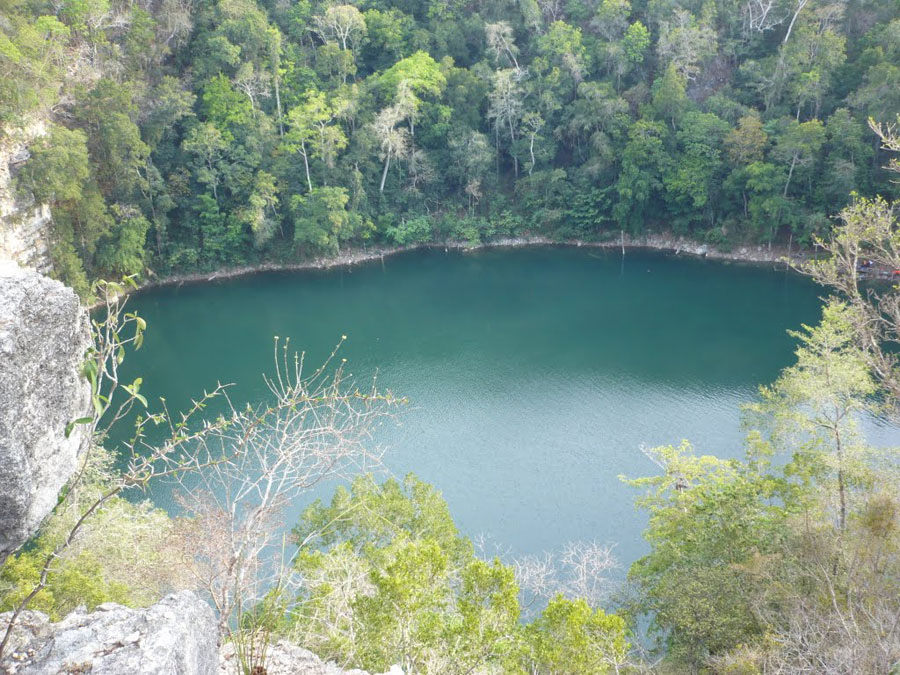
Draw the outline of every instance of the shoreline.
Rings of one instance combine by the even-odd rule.
[[[559,241],[540,236],[529,236],[501,239],[472,246],[462,242],[432,243],[349,251],[335,256],[324,256],[293,263],[264,263],[222,269],[211,272],[186,273],[146,279],[129,293],[161,287],[193,283],[205,283],[242,277],[265,272],[324,270],[355,265],[380,260],[402,253],[425,249],[440,248],[464,251],[476,251],[494,248],[516,248],[550,246],[565,246],[603,249],[644,250],[651,250],[698,258],[754,264],[785,264],[789,257],[789,251],[781,246],[770,249],[763,245],[738,247],[730,251],[723,251],[713,246],[683,238],[664,235],[650,235],[638,238],[627,236],[620,240],[600,241],[585,241],[575,240]],[[808,258],[808,252],[797,249],[790,253],[790,260]]]

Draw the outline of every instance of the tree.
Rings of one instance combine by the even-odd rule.
[[[121,200],[131,200],[140,186],[142,169],[146,166],[151,149],[141,140],[140,130],[134,120],[138,113],[129,87],[102,78],[92,90],[75,116],[87,135],[89,151],[94,162],[96,180],[103,194]]]
[[[364,391],[346,384],[342,364],[330,369],[330,360],[335,358],[336,348],[327,362],[311,373],[304,373],[304,359],[275,338],[275,373],[264,380],[273,400],[254,407],[237,408],[228,401],[219,430],[203,435],[193,453],[206,468],[192,475],[178,495],[183,510],[181,539],[188,570],[216,608],[221,632],[236,642],[239,650],[244,653],[254,636],[241,633],[241,620],[266,597],[271,577],[282,580],[280,569],[290,561],[274,562],[274,573],[265,570],[268,556],[277,556],[283,547],[272,525],[300,495],[328,479],[347,475],[361,464],[376,466],[380,458],[368,446],[372,428],[398,400],[373,388]],[[248,671],[256,664],[241,663]]]
[[[366,25],[366,38],[363,43],[361,61],[376,70],[381,70],[385,69],[398,60],[410,55],[412,51],[412,34],[416,27],[416,21],[409,15],[396,9],[392,8],[384,11],[377,9],[368,9],[363,14]]]
[[[499,138],[500,128],[508,128],[510,145],[509,150],[513,160],[515,174],[518,178],[518,158],[513,149],[517,136],[517,130],[522,114],[524,93],[520,84],[524,73],[515,69],[500,69],[494,72],[492,83],[492,89],[488,95],[490,105],[488,113],[488,117],[494,121],[495,136]]]
[[[687,10],[679,9],[674,12],[671,22],[663,21],[660,26],[661,32],[657,49],[660,59],[674,68],[679,75],[687,80],[694,80],[699,72],[701,63],[716,53],[717,44],[716,34],[713,28],[704,21],[699,22]]]
[[[460,536],[438,491],[410,475],[402,483],[391,479],[378,486],[370,477],[357,477],[350,490],[338,488],[328,507],[318,502],[307,508],[293,534],[303,548],[296,565],[308,582],[301,597],[296,628],[304,644],[315,645],[321,654],[372,669],[385,669],[399,663],[405,672],[430,672],[465,673],[477,668],[497,666],[514,653],[518,631],[517,588],[512,570],[496,562],[476,560],[471,543]]]
[[[803,332],[789,332],[801,342],[796,352],[797,364],[783,371],[774,386],[762,388],[762,402],[749,408],[757,414],[765,414],[771,424],[773,445],[814,456],[835,475],[838,529],[842,531],[846,528],[850,488],[856,478],[857,458],[862,446],[862,437],[858,426],[860,414],[872,409],[871,397],[875,394],[875,384],[869,373],[863,353],[854,342],[853,327],[857,320],[849,307],[841,303],[832,302],[824,307],[822,322],[816,327],[803,326]]]
[[[216,126],[210,123],[203,123],[190,130],[182,145],[184,150],[195,158],[194,170],[197,180],[212,190],[215,201],[219,201],[218,188],[222,181],[222,175],[226,161],[226,152],[228,148],[227,140]]]
[[[800,123],[795,120],[785,120],[782,125],[775,139],[774,155],[789,167],[782,195],[786,198],[795,169],[809,167],[814,164],[826,139],[824,126],[821,121],[816,120]]]
[[[54,124],[50,129],[48,136],[34,144],[31,149],[31,158],[25,165],[18,179],[19,186],[30,191],[38,202],[54,204],[69,201],[78,201],[82,196],[83,185],[89,181],[91,176],[86,135],[80,130],[71,130]]]
[[[384,163],[379,189],[383,193],[391,161],[394,157],[401,158],[407,154],[409,145],[409,131],[398,126],[408,116],[412,107],[411,98],[406,92],[406,86],[403,84],[403,90],[398,96],[397,102],[379,112],[374,121],[372,127],[380,144],[380,155]]]
[[[738,127],[730,131],[724,141],[730,160],[739,165],[744,165],[763,160],[768,143],[768,136],[763,127],[762,121],[758,115],[751,114],[741,117],[738,121]]]
[[[629,61],[634,64],[640,64],[644,59],[646,50],[650,44],[650,32],[640,21],[636,21],[627,28],[622,39],[622,43],[625,54]]]
[[[305,102],[288,112],[289,132],[285,139],[285,144],[289,149],[299,152],[303,158],[309,192],[313,190],[309,165],[310,155],[319,158],[329,168],[333,168],[338,153],[347,146],[348,140],[340,127],[335,122],[346,107],[346,103],[340,99],[329,102],[323,93],[310,90],[305,93]]]
[[[402,482],[392,479],[379,485],[369,477],[358,477],[349,489],[339,487],[328,506],[318,502],[307,508],[293,533],[302,550],[295,564],[307,582],[300,596],[294,631],[297,639],[329,658],[377,671],[398,663],[406,672],[463,674],[474,672],[587,673],[613,672],[627,662],[630,651],[624,619],[590,606],[584,599],[552,598],[541,615],[522,630],[515,570],[497,560],[478,559],[470,541],[460,536],[438,491],[409,474]],[[573,557],[582,563],[593,557],[573,547]]]
[[[629,140],[622,154],[622,168],[615,188],[618,199],[613,209],[613,215],[624,230],[627,226],[634,233],[644,226],[644,215],[651,199],[661,186],[661,173],[667,162],[664,150],[664,140],[667,134],[666,128],[662,123],[642,119],[635,123],[629,131]]]
[[[891,393],[893,402],[900,397],[897,361],[892,345],[900,339],[900,302],[894,287],[869,288],[860,272],[862,261],[871,260],[874,264],[889,270],[900,268],[900,241],[896,219],[892,206],[883,199],[870,200],[858,198],[841,212],[841,222],[828,239],[817,240],[830,257],[805,263],[801,268],[818,282],[835,293],[849,305],[850,311],[844,316],[852,322],[852,334],[869,368],[881,386]]]
[[[568,74],[572,84],[571,91],[575,89],[579,83],[589,75],[586,50],[583,43],[581,30],[562,21],[555,21],[549,27],[546,33],[538,38],[537,42],[538,52],[553,66]]]
[[[526,628],[526,655],[524,660],[528,672],[538,675],[550,675],[554,673],[565,673],[573,675],[616,673],[626,664],[630,646],[628,642],[625,622],[621,617],[606,614],[600,609],[593,610],[584,600],[569,600],[559,596],[551,600],[538,619]]]
[[[665,641],[670,657],[696,669],[704,664],[710,655],[720,654],[759,637],[764,629],[754,611],[753,561],[778,549],[791,499],[782,482],[768,474],[768,463],[772,450],[764,443],[750,441],[745,462],[695,455],[690,445],[656,448],[648,454],[662,468],[662,475],[626,481],[631,485],[648,491],[635,502],[649,513],[649,525],[645,535],[652,552],[632,565],[629,575],[641,591],[641,605]]]
[[[116,204],[112,209],[116,222],[109,237],[104,241],[98,253],[98,265],[106,274],[122,277],[133,275],[141,275],[145,269],[146,253],[145,244],[150,225],[149,221],[135,207],[126,207]]]
[[[323,42],[338,41],[342,50],[353,50],[358,46],[359,42],[366,34],[366,22],[364,16],[356,7],[346,4],[328,4],[325,9],[324,14],[313,16],[314,30]]]
[[[684,114],[689,104],[686,94],[686,78],[679,73],[675,65],[670,63],[661,77],[654,81],[652,89],[652,97],[653,106],[659,117],[669,122],[674,130],[680,117]]]
[[[485,23],[485,36],[488,47],[493,56],[495,64],[499,67],[503,65],[519,70],[520,68],[517,58],[520,49],[516,46],[512,26],[507,22]]]
[[[255,179],[253,191],[249,197],[247,206],[238,211],[239,217],[250,228],[256,248],[262,248],[273,238],[279,226],[276,210],[279,203],[278,190],[274,176],[263,171],[259,171]]]
[[[711,225],[715,223],[716,193],[722,180],[723,164],[721,157],[721,145],[730,125],[713,114],[692,112],[685,115],[681,127],[676,134],[679,153],[670,170],[665,173],[663,181],[670,199],[684,206],[690,218],[699,218],[706,210]]]
[[[294,242],[298,247],[308,243],[318,250],[338,252],[342,242],[358,237],[366,238],[370,233],[373,226],[358,213],[348,210],[349,196],[346,189],[341,187],[316,187],[307,196],[293,195],[291,206],[294,216]]]

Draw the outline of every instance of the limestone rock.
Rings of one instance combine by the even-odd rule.
[[[111,603],[99,606],[93,613],[74,612],[58,623],[51,623],[45,615],[37,612],[26,612],[19,618],[6,657],[0,665],[2,675],[55,675],[59,673],[105,675],[215,675],[218,666],[217,623],[213,610],[193,592],[183,591],[168,596],[148,609],[130,609]],[[10,614],[0,614],[0,629],[5,629]]]
[[[265,663],[266,675],[369,675],[364,670],[344,670],[333,663],[326,663],[310,651],[285,641],[280,641],[269,648]],[[222,649],[220,655],[219,675],[235,675],[239,672],[236,666],[234,651],[232,644],[225,644]],[[398,666],[394,666],[386,675],[403,675],[403,671]]]
[[[88,414],[90,407],[90,386],[79,372],[90,338],[86,314],[74,292],[62,284],[8,262],[0,262],[0,563],[31,536],[56,503],[60,489],[76,469],[78,455],[85,447],[87,436],[84,427],[76,427],[69,438],[65,438],[65,427],[71,421]]]
[[[50,248],[51,215],[49,205],[35,203],[30,195],[15,194],[14,175],[29,157],[28,147],[34,140],[47,135],[47,127],[44,121],[38,120],[21,128],[5,129],[0,135],[0,260],[10,260],[42,272],[50,271],[52,267]]]

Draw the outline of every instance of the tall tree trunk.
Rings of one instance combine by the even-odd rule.
[[[792,178],[792,174],[794,170],[796,163],[797,159],[796,154],[792,159],[792,161],[786,183],[784,188],[783,195],[784,198],[787,198],[788,189]]]
[[[284,135],[284,130],[282,114],[282,109],[280,95],[280,90],[279,79],[276,74],[274,84],[276,100],[277,117],[279,129],[279,133],[282,138]]]
[[[385,163],[380,185],[380,193],[383,193],[387,175],[388,173],[391,156],[390,150],[388,150]]]
[[[783,44],[786,44],[789,38],[797,18],[798,18],[799,14],[808,2],[808,0],[798,0],[797,8],[793,15],[783,42]]]
[[[514,152],[512,145],[515,141],[514,130],[511,117],[508,119],[510,131],[511,140],[511,144],[510,153],[512,156],[514,163],[514,173],[516,180],[518,177],[518,162],[517,157]]]
[[[307,178],[309,192],[311,193],[313,189],[311,181],[310,171],[308,161],[308,155],[305,146],[305,142],[301,142],[301,153],[303,157],[306,176]]]
[[[839,526],[841,531],[844,532],[846,521],[846,492],[843,459],[843,448],[840,429],[836,426],[834,431],[838,461],[838,480],[839,502]]]
[[[533,133],[530,137],[530,145],[529,150],[531,162],[528,173],[530,177],[534,167],[536,163],[535,159],[534,150],[534,142],[535,136]]]

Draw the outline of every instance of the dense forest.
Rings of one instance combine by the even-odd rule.
[[[527,233],[562,239],[593,239],[662,230],[725,246],[749,242],[806,244],[829,227],[852,193],[892,196],[897,190],[881,168],[886,160],[866,121],[891,122],[900,110],[900,22],[896,3],[888,0],[691,0],[680,3],[655,0],[360,0],[354,4],[272,0],[5,0],[0,28],[0,119],[6,134],[48,119],[47,134],[31,145],[31,157],[17,172],[20,193],[52,205],[57,273],[84,294],[90,279],[153,271],[159,274],[336,253],[343,248],[453,240],[474,243]]]

